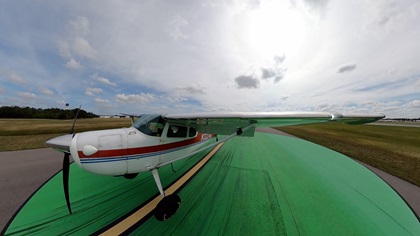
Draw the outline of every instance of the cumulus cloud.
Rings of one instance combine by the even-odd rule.
[[[75,60],[76,59],[71,58],[65,65],[66,68],[77,70],[83,68],[82,64]]]
[[[117,84],[113,82],[112,82],[108,79],[104,77],[100,76],[97,74],[93,74],[92,76],[91,74],[91,79],[99,82],[113,86],[117,86]]]
[[[328,4],[329,0],[303,0],[303,2],[311,7],[316,8],[325,8]]]
[[[92,59],[96,58],[96,51],[90,44],[87,39],[80,37],[78,37],[74,39],[72,43],[72,49],[74,53],[78,56],[83,57],[90,59]]]
[[[273,60],[274,60],[276,66],[277,66],[283,63],[285,59],[285,55],[284,54],[281,56],[277,56],[279,55],[274,56]]]
[[[40,88],[39,91],[43,94],[49,96],[55,95],[54,94],[54,92],[47,88]]]
[[[388,101],[390,102],[386,102],[385,105],[388,106],[400,106],[401,102],[402,101]]]
[[[190,86],[184,87],[180,87],[177,89],[181,91],[179,92],[185,92],[189,95],[206,94],[205,89],[198,85],[196,86]]]
[[[117,102],[124,103],[131,103],[144,104],[151,101],[155,99],[157,97],[153,94],[149,93],[143,93],[143,92],[139,94],[127,94],[129,95],[123,94],[118,94],[114,97],[116,98]]]
[[[71,48],[68,42],[62,40],[58,40],[60,41],[57,41],[57,45],[59,53],[60,56],[64,58],[70,58],[72,57]]]
[[[236,82],[239,89],[247,88],[248,89],[254,89],[258,88],[260,83],[259,79],[251,75],[249,76],[242,75],[235,78],[235,82]]]
[[[20,76],[13,72],[8,78],[9,80],[10,81],[17,84],[21,84],[22,85],[27,84],[27,81],[26,81],[20,77]]]
[[[37,98],[37,97],[34,93],[24,92],[18,92],[17,94],[21,99],[26,101],[30,101]]]
[[[247,3],[249,5],[250,9],[256,9],[260,7],[261,1],[259,0],[248,0]]]
[[[283,71],[282,69],[274,68],[261,68],[262,75],[261,78],[264,79],[269,79],[273,78],[275,83],[279,82],[284,76]]]
[[[69,20],[68,25],[70,26],[68,34],[65,38],[57,41],[58,51],[59,49],[59,55],[65,58],[71,59],[67,62],[66,67],[73,69],[78,66],[78,62],[72,57],[79,57],[86,58],[91,60],[96,58],[97,51],[93,48],[87,38],[90,31],[89,26],[89,22],[87,18],[78,16],[74,19]]]
[[[352,70],[356,69],[356,64],[348,64],[346,65],[341,66],[338,70],[338,73],[342,73],[354,71]]]
[[[293,6],[302,9],[309,10],[310,13],[314,13],[319,16],[324,17],[328,8],[327,8],[329,1],[330,0],[290,0]]]
[[[178,97],[171,96],[167,97],[160,97],[163,99],[168,101],[172,103],[178,103],[176,104],[183,102],[188,101],[188,99],[183,97]]]
[[[405,22],[410,18],[415,15],[407,14],[410,10],[417,7],[410,4],[390,4],[385,1],[380,1],[374,4],[372,9],[370,13],[371,18],[368,21],[364,27],[368,32],[373,32],[377,34],[383,30],[389,30],[395,27],[400,29]]]
[[[284,73],[285,69],[281,65],[285,59],[285,55],[281,56],[274,56],[273,61],[269,65],[265,66],[253,71],[252,75],[241,75],[235,78],[235,81],[239,89],[243,88],[247,88],[251,89],[254,88],[258,88],[261,80],[266,80],[273,79],[273,82],[276,83],[280,81],[280,80],[284,78]]]
[[[117,106],[108,100],[109,99],[96,98],[95,97],[94,101],[101,109],[102,110],[108,111],[111,110],[115,109]]]
[[[261,78],[264,79],[273,79],[274,83],[276,83],[283,79],[285,70],[282,66],[282,64],[286,58],[285,55],[280,56],[276,55],[277,56],[274,56],[272,65],[271,66],[266,68],[264,67],[261,68]]]
[[[409,103],[409,107],[416,108],[420,108],[420,100],[414,100],[410,102]]]
[[[72,28],[73,32],[84,35],[86,35],[90,32],[89,21],[86,17],[80,16],[78,16],[73,19],[69,20],[69,26]]]
[[[104,91],[100,88],[96,88],[88,87],[87,89],[86,87],[85,94],[86,95],[90,96],[94,96],[98,93],[100,93]]]
[[[176,41],[180,40],[184,40],[188,38],[188,36],[183,29],[188,25],[188,21],[182,17],[178,15],[172,18],[166,31],[166,32],[170,37]]]
[[[111,102],[109,100],[100,98],[96,98],[93,100],[97,103],[104,104],[111,104]]]
[[[276,75],[274,70],[269,68],[261,68],[262,72],[262,78],[264,79],[268,78],[273,77]]]

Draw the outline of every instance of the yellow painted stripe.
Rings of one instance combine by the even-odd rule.
[[[161,200],[161,196],[159,195],[144,206],[142,208],[135,212],[119,223],[100,235],[119,235],[126,231],[133,225],[142,219],[154,210],[154,209]],[[220,143],[205,157],[191,169],[185,174],[176,182],[164,191],[168,195],[172,194],[176,191],[194,175],[202,166],[206,164],[211,157],[219,150],[223,143]]]

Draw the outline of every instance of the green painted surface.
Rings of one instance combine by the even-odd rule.
[[[166,222],[159,222],[152,217],[139,227],[133,234],[144,235],[210,235],[219,234],[274,235],[420,235],[420,224],[414,215],[397,194],[385,183],[374,174],[349,158],[325,148],[302,140],[270,134],[256,133],[255,138],[235,138],[227,142],[200,172],[179,193],[182,199],[182,205],[176,215]],[[92,233],[157,193],[152,176],[145,172],[132,181],[121,178],[94,176],[72,165],[71,188],[72,205],[75,213],[69,217],[64,202],[61,185],[61,174],[53,179],[25,206],[9,228],[7,234],[19,233],[23,234],[34,233],[48,234],[73,233],[87,234]],[[171,182],[181,171],[173,175],[167,166],[160,169],[164,184]],[[186,161],[182,161],[175,164],[176,169],[188,169],[191,164]]]
[[[255,138],[236,138],[228,141],[203,169],[180,193],[183,203],[178,213],[167,222],[159,222],[152,217],[133,233],[140,235],[214,235],[218,234],[233,235],[400,235],[420,235],[420,225],[414,215],[397,194],[385,183],[374,174],[349,158],[325,148],[302,140],[275,135],[256,133]]]
[[[135,179],[129,180],[122,177],[98,176],[85,171],[72,163],[70,171],[70,197],[73,214],[69,215],[64,197],[61,172],[53,178],[39,190],[21,210],[6,231],[6,235],[24,235],[33,234],[46,235],[71,234],[76,233],[80,235],[87,235],[97,231],[103,227],[111,223],[152,197],[158,194],[158,190],[156,186],[151,173],[141,173]],[[162,185],[166,186],[178,178],[186,171],[193,166],[204,157],[207,152],[203,152],[173,164],[177,173],[173,173],[170,166],[166,166],[159,169]]]

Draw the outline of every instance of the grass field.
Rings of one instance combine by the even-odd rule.
[[[30,149],[47,147],[45,141],[52,138],[69,132],[73,123],[73,120],[61,120],[39,119],[0,119],[0,151],[9,151]],[[96,118],[94,119],[78,119],[75,126],[75,132],[81,132],[91,130],[95,130],[126,127],[132,126],[130,119],[104,119]]]
[[[359,160],[373,166],[420,186],[420,128],[414,127],[381,126],[373,125],[361,125],[353,126],[338,123],[334,124],[322,124],[295,126],[278,128],[278,129],[307,140],[327,147]],[[73,122],[72,120],[19,119],[0,119],[0,151],[9,151],[39,148],[45,148],[45,141],[49,139],[69,132]],[[75,132],[80,132],[90,130],[127,127],[131,126],[130,119],[80,119],[76,121]]]
[[[335,124],[319,124],[285,127],[277,128],[280,130],[304,139],[332,149],[370,165],[406,180],[420,187],[420,127],[404,127],[371,125],[360,125],[354,126],[337,123]]]

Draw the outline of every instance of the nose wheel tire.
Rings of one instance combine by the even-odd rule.
[[[154,215],[156,219],[160,221],[164,221],[168,219],[174,215],[177,211],[178,210],[181,203],[181,199],[178,195],[174,194],[172,194],[163,198],[158,204],[154,210]]]

